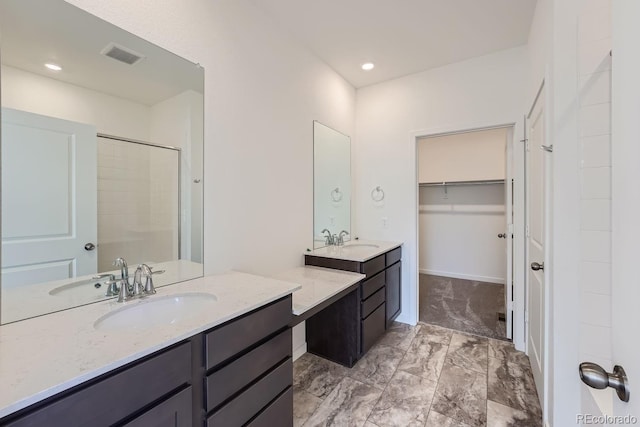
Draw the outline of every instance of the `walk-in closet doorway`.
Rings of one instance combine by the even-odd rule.
[[[513,125],[422,136],[416,139],[418,199],[418,321],[491,338],[508,339],[512,337],[513,309],[513,190]]]

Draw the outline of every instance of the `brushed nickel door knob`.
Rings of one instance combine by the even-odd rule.
[[[597,389],[606,389],[607,387],[611,387],[615,389],[618,396],[622,401],[627,402],[629,401],[630,395],[626,373],[622,367],[618,365],[614,366],[613,372],[611,373],[606,372],[601,366],[591,362],[584,362],[579,365],[579,372],[581,380],[590,387]]]
[[[532,262],[531,265],[531,269],[535,271],[544,270],[544,263]]]

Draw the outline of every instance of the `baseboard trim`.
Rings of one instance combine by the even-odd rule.
[[[293,354],[292,356],[294,362],[296,360],[307,352],[307,346],[306,342],[293,350]]]
[[[419,269],[419,273],[423,274],[427,274],[440,276],[461,279],[479,281],[500,284],[505,284],[506,279],[502,278],[485,276],[473,275],[432,270],[430,269]]]

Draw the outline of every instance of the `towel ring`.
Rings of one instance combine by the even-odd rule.
[[[371,197],[375,202],[379,202],[385,199],[385,194],[383,190],[382,190],[380,186],[376,186],[371,192]]]
[[[342,192],[341,192],[339,187],[336,187],[331,193],[331,197],[334,202],[338,202],[342,200],[343,196]]]

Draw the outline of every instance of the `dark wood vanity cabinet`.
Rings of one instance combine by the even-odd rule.
[[[206,425],[209,427],[220,426],[269,425],[268,421],[276,417],[280,426],[293,426],[292,373],[292,335],[290,325],[292,314],[292,302],[289,296],[248,315],[228,323],[205,334],[206,365],[205,394]]]
[[[350,367],[371,348],[401,311],[401,248],[399,247],[363,262],[305,255],[305,264],[314,266],[330,268],[361,273],[366,275],[355,292],[329,306],[306,321],[307,347],[308,351]]]
[[[291,308],[292,300],[290,295],[198,335],[129,364],[31,406],[0,420],[0,427],[66,426],[188,427],[195,426],[293,426],[292,363]]]

